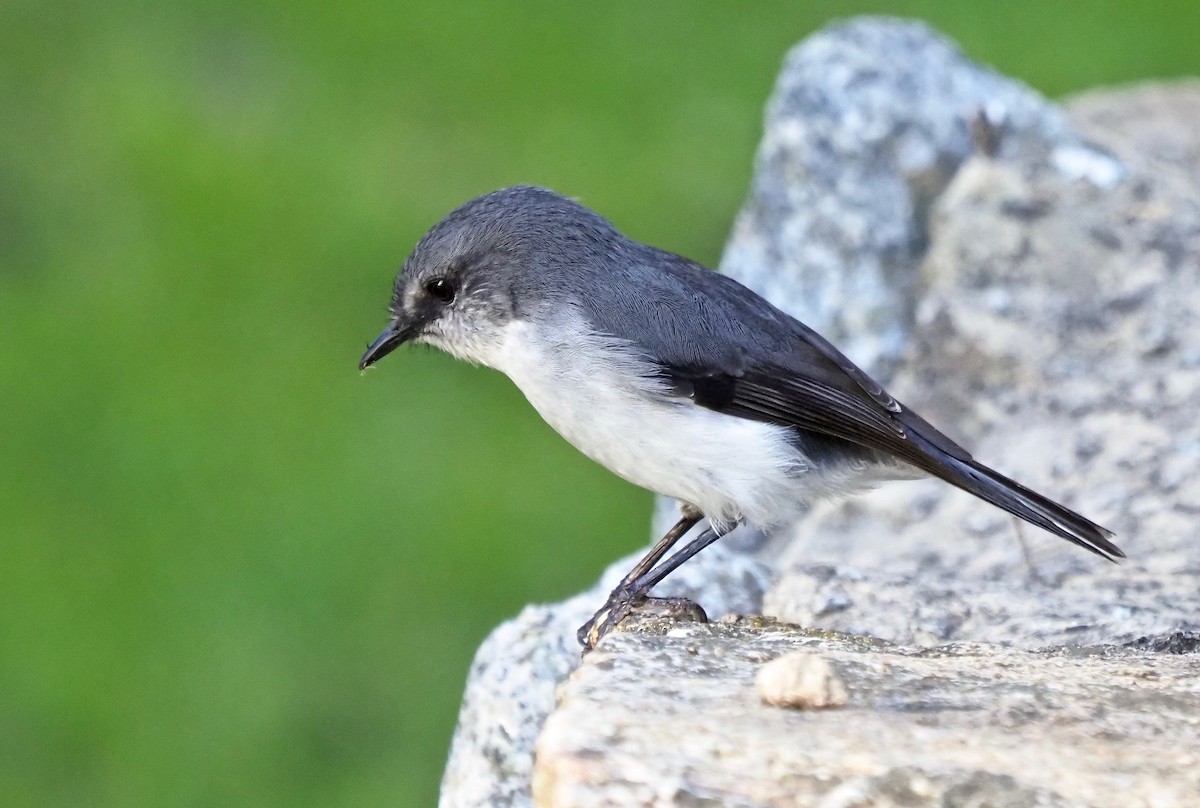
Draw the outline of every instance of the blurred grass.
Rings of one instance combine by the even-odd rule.
[[[512,182],[543,183],[584,199],[635,236],[713,263],[747,184],[764,102],[785,49],[830,18],[866,11],[921,16],[958,39],[971,54],[1054,95],[1099,84],[1200,72],[1200,5],[1191,2],[1002,4],[922,3],[411,3],[43,3],[9,0],[0,9],[0,771],[0,803],[13,806],[420,805],[433,803],[467,665],[477,641],[526,602],[555,600],[592,582],[604,564],[645,541],[650,499],[587,462],[543,425],[503,378],[420,350],[403,352],[363,378],[353,368],[364,343],[381,327],[391,275],[416,238],[444,212],[472,195]]]

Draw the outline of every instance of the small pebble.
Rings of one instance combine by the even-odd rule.
[[[830,662],[823,657],[812,653],[792,652],[768,662],[760,668],[756,677],[756,690],[763,703],[775,706],[802,709],[821,709],[844,706],[847,701],[847,691]]]

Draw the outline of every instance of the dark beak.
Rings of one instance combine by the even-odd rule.
[[[359,370],[364,370],[377,362],[412,337],[414,329],[405,326],[397,322],[392,322],[369,346],[359,361]]]

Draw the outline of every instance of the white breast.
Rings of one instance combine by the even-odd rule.
[[[666,397],[657,387],[663,382],[638,376],[638,364],[628,348],[586,331],[578,321],[537,332],[529,322],[516,321],[506,326],[501,342],[485,356],[474,358],[507,374],[547,422],[580,451],[632,483],[691,504],[715,521],[732,522],[742,518],[765,527],[793,518],[827,487],[826,475],[812,472],[805,457],[787,440],[784,428],[725,415],[695,405],[690,400]]]

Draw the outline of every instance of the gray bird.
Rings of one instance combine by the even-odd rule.
[[[628,614],[666,574],[742,522],[768,529],[796,519],[817,500],[859,492],[884,481],[932,475],[1105,558],[1125,557],[1104,527],[985,466],[886,391],[822,337],[741,284],[678,255],[630,240],[596,212],[553,192],[535,187],[512,187],[475,198],[452,212],[420,239],[395,281],[388,325],[360,359],[366,369],[405,342],[423,343],[506,374],[547,422],[580,451],[630,482],[684,503],[682,518],[626,577],[578,635],[586,650]],[[659,565],[660,558],[703,517],[709,524],[691,543]]]

